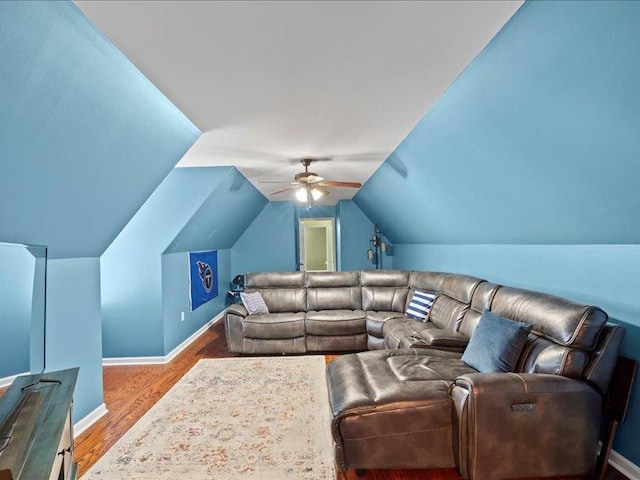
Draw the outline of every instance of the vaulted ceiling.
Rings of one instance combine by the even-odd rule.
[[[311,168],[327,179],[365,182],[470,62],[520,6],[522,2],[323,2],[242,2],[76,1],[76,6],[204,133],[177,166],[235,165],[263,193],[273,200],[292,199],[291,193],[269,197],[270,192],[288,186],[256,183],[265,180],[290,181],[301,168],[297,160],[306,156],[331,159]],[[324,204],[354,196],[356,189],[333,189]]]

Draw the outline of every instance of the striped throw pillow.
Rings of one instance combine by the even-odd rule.
[[[419,291],[415,291],[412,299],[406,309],[405,316],[419,321],[425,322],[437,294]]]

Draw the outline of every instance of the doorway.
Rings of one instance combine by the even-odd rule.
[[[308,219],[299,219],[299,263],[301,271],[335,271],[336,267],[335,254],[335,218],[316,218]]]

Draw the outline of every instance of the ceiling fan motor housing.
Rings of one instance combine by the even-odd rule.
[[[312,182],[317,181],[318,176],[317,173],[305,171],[297,174],[294,177],[295,180],[301,182]]]

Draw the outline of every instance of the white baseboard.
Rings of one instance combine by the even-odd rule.
[[[98,420],[108,412],[105,403],[103,403],[76,423],[74,425],[73,430],[74,434],[74,438],[76,438],[86,430]]]
[[[224,315],[224,311],[222,311],[190,336],[168,354],[164,356],[121,357],[103,358],[102,363],[103,366],[143,365],[154,364],[166,364],[170,362],[180,353],[201,335],[212,325],[222,319]]]
[[[28,372],[18,374],[2,378],[0,378],[0,388],[9,387],[18,376],[27,375],[30,373]]]
[[[624,475],[630,480],[640,480],[640,467],[636,465],[626,458],[614,450],[610,451],[609,464],[617,470]]]

